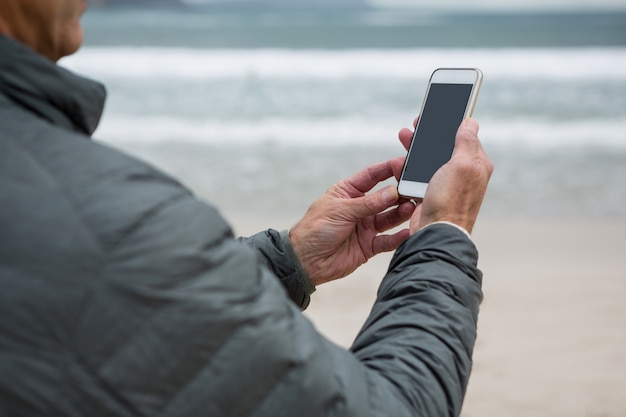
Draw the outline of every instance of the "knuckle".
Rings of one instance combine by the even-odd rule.
[[[379,206],[377,194],[369,194],[365,196],[364,200],[364,204],[368,212],[375,212],[378,210]]]
[[[484,158],[483,160],[482,158],[482,164],[485,170],[490,176],[494,169],[493,163],[488,158]]]
[[[479,140],[477,135],[476,132],[474,132],[468,129],[460,129],[458,133],[460,139],[461,139],[468,142],[476,142]]]
[[[461,158],[457,163],[457,169],[460,176],[469,179],[490,178],[493,172],[493,164],[484,154],[469,158]]]

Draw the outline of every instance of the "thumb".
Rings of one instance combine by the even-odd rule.
[[[477,150],[480,146],[480,142],[477,135],[478,135],[479,126],[477,122],[473,118],[468,118],[462,123],[457,132],[455,140],[455,153],[457,150],[466,152],[468,151],[473,152]]]
[[[375,192],[353,200],[352,209],[352,214],[357,218],[363,218],[368,216],[375,215],[397,204],[399,197],[396,186],[391,185]]]

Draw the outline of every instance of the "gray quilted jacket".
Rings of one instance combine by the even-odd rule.
[[[470,372],[481,291],[476,248],[462,232],[448,225],[432,225],[409,239],[395,253],[370,315],[350,350],[343,350],[322,337],[299,311],[308,304],[312,285],[299,269],[286,237],[272,230],[238,241],[215,208],[199,200],[175,180],[144,163],[90,140],[99,119],[105,98],[103,86],[62,69],[18,43],[0,36],[0,416],[128,416],[310,417],[317,416],[458,416]]]

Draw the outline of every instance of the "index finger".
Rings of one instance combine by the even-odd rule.
[[[413,138],[414,132],[414,130],[411,130],[407,128],[403,128],[399,131],[398,136],[401,143],[408,152],[409,149]],[[414,119],[413,125],[414,129],[415,129],[419,120],[419,116]]]
[[[359,171],[342,181],[337,185],[348,194],[351,198],[359,197],[372,190],[377,184],[394,176],[398,176],[402,169],[404,161],[404,157],[399,157],[379,163],[371,165]]]

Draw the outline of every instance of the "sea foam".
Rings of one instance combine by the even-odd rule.
[[[203,79],[251,76],[267,78],[335,78],[360,77],[427,78],[434,69],[440,67],[479,67],[492,79],[617,80],[626,81],[626,48],[518,49],[400,49],[378,50],[373,49],[333,50],[308,50],[252,49],[248,50],[136,47],[87,47],[75,55],[62,61],[63,65],[73,70],[99,78],[145,78],[149,77]]]

